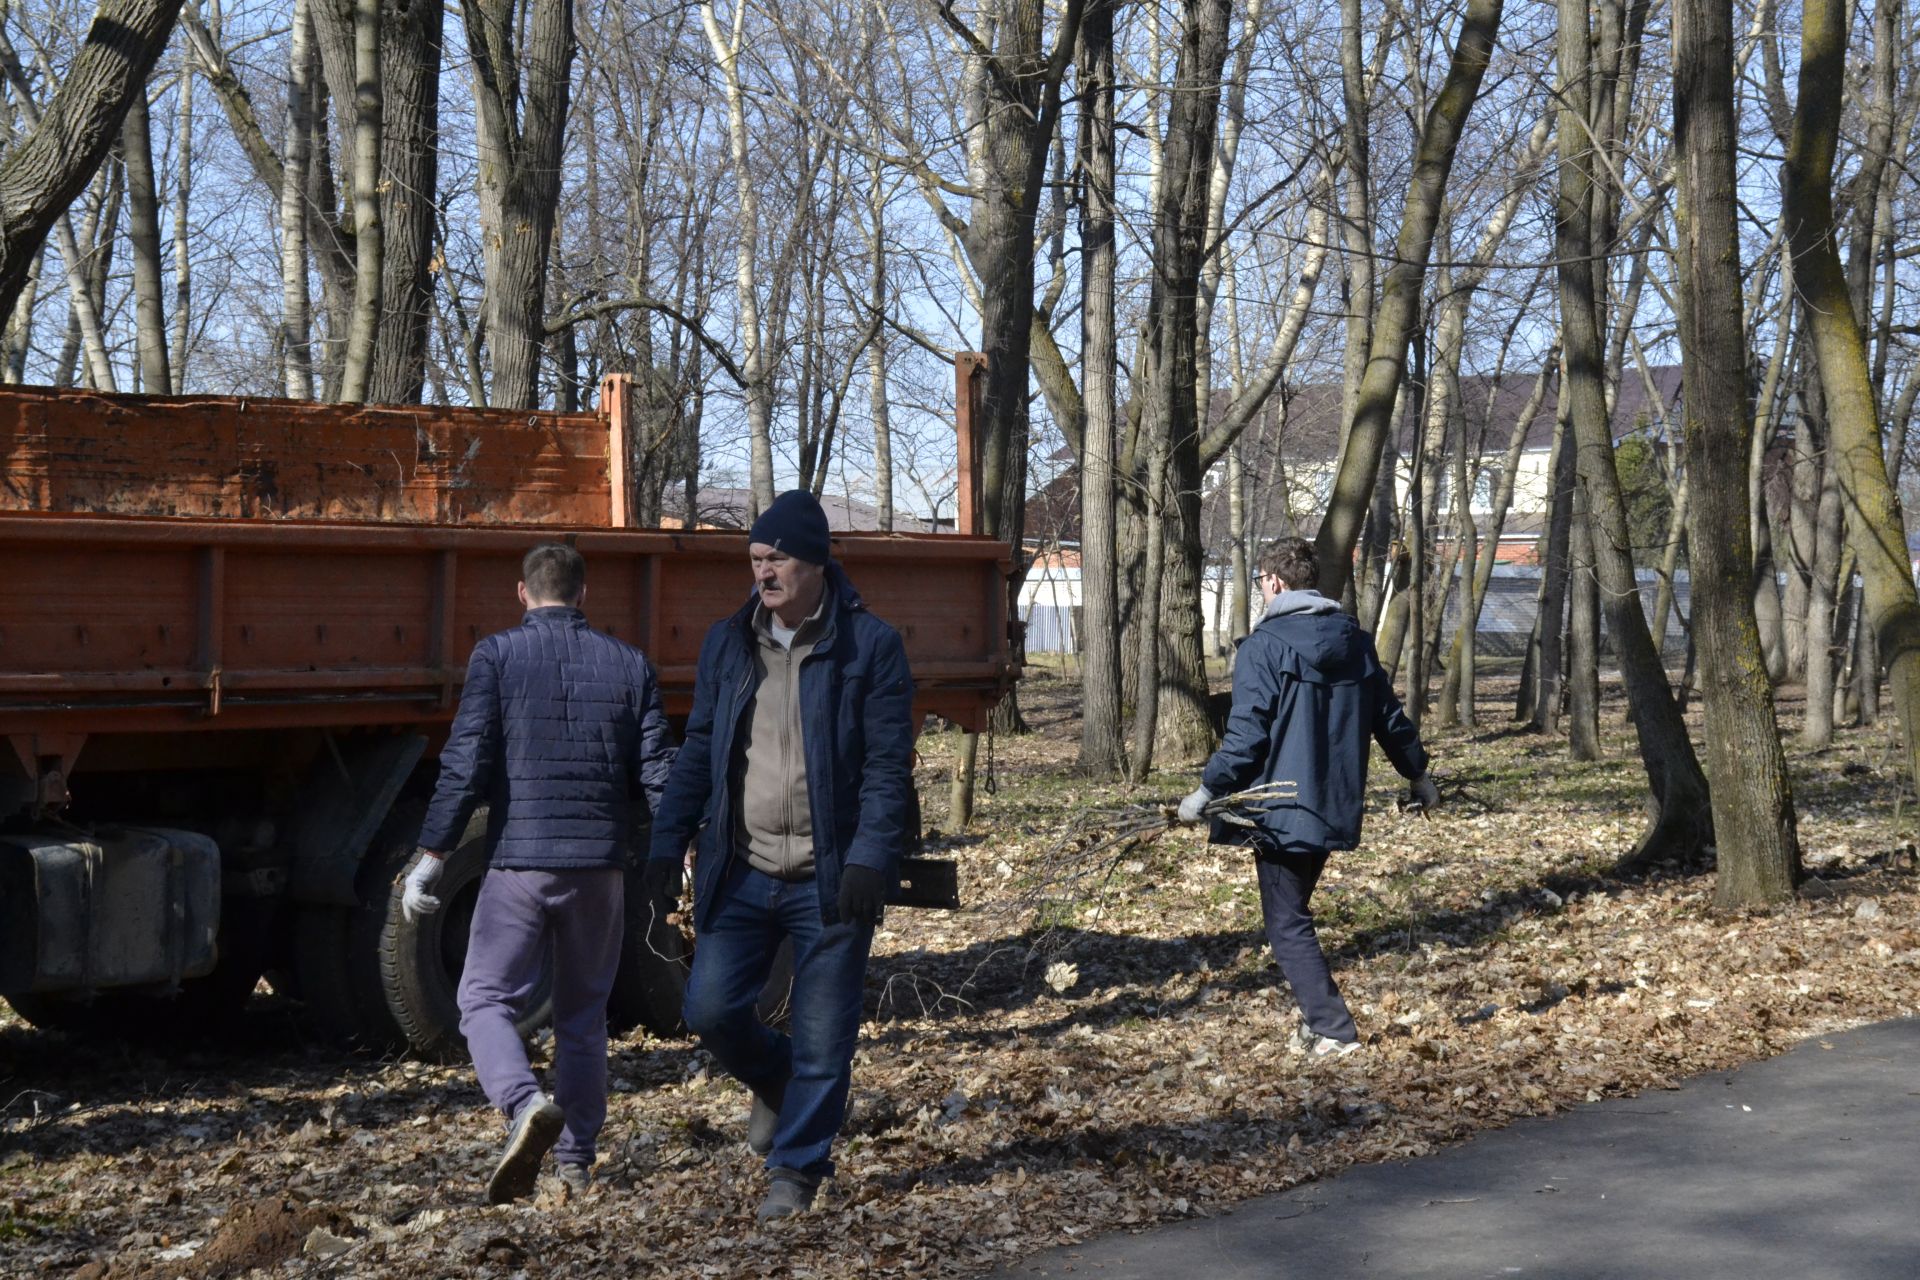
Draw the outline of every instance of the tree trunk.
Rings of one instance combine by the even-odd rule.
[[[1569,582],[1570,603],[1567,641],[1568,727],[1571,759],[1590,762],[1601,757],[1599,734],[1599,673],[1600,613],[1594,561],[1594,533],[1586,489],[1576,484],[1572,492],[1569,557]],[[1570,453],[1573,445],[1570,426]]]
[[[1129,776],[1134,785],[1143,783],[1152,766],[1156,740],[1156,724],[1159,700],[1155,694],[1160,682],[1159,655],[1160,628],[1157,624],[1164,567],[1167,523],[1164,498],[1168,470],[1165,436],[1157,421],[1149,425],[1153,433],[1147,479],[1145,568],[1140,603],[1138,695]],[[1158,411],[1149,411],[1157,419]]]
[[[1693,493],[1690,520],[1691,637],[1703,685],[1707,756],[1717,850],[1716,904],[1726,910],[1788,898],[1800,872],[1795,812],[1753,605],[1748,470],[1754,419],[1749,402],[1737,232],[1731,10],[1724,0],[1674,0],[1674,122],[1679,161],[1675,244],[1685,385],[1683,441]]]
[[[889,413],[888,376],[889,350],[885,324],[888,301],[888,286],[886,242],[886,190],[883,179],[884,169],[878,155],[879,139],[876,125],[873,141],[876,155],[870,160],[868,210],[873,239],[869,247],[869,303],[873,336],[867,347],[870,413],[874,438],[874,489],[879,528],[886,532],[894,529],[892,438]]]
[[[1793,430],[1788,517],[1786,525],[1788,552],[1788,580],[1783,602],[1788,678],[1805,680],[1807,668],[1807,617],[1813,569],[1818,550],[1821,462],[1814,436],[1803,421]]]
[[[122,127],[121,150],[127,173],[129,253],[133,280],[138,389],[150,394],[169,394],[172,385],[168,358],[158,194],[151,146],[146,88],[143,83],[131,97]]]
[[[1833,236],[1832,179],[1841,112],[1847,16],[1844,0],[1805,0],[1799,90],[1786,166],[1785,209],[1796,265],[1795,282],[1805,303],[1826,399],[1830,437],[1829,461],[1839,472],[1848,526],[1855,531],[1866,604],[1879,653],[1890,669],[1892,701],[1905,733],[1909,777],[1920,786],[1920,600],[1916,596],[1897,493],[1889,480],[1860,320],[1854,313]]]
[[[1519,709],[1537,732],[1552,734],[1558,731],[1563,685],[1567,609],[1571,567],[1573,495],[1575,484],[1574,444],[1567,422],[1568,410],[1563,377],[1557,398],[1556,425],[1549,461],[1550,507],[1534,633],[1528,645],[1533,671],[1530,705]]]
[[[192,270],[190,221],[193,169],[195,154],[194,77],[183,72],[180,82],[178,165],[173,223],[174,291],[169,363],[171,393],[177,395],[184,393],[191,335]]]
[[[1117,436],[1117,347],[1115,325],[1115,123],[1114,12],[1112,0],[1091,0],[1083,17],[1079,76],[1082,110],[1080,149],[1083,183],[1081,210],[1082,276],[1082,384],[1085,421],[1081,454],[1082,726],[1079,767],[1092,777],[1109,779],[1126,768],[1122,715],[1115,529],[1114,460]]]
[[[1808,413],[1802,429],[1812,436],[1816,430],[1823,446],[1814,553],[1810,567],[1805,622],[1805,710],[1800,737],[1802,744],[1814,748],[1830,746],[1833,736],[1832,697],[1835,685],[1834,633],[1836,597],[1842,552],[1842,508],[1838,474],[1827,428],[1818,376],[1809,379]]]
[[[1246,496],[1246,482],[1239,444],[1229,450],[1227,477],[1229,508],[1231,599],[1225,632],[1229,641],[1236,641],[1249,633],[1251,624],[1251,564]]]
[[[443,55],[444,6],[410,0],[393,0],[383,13],[382,60],[383,75],[380,216],[382,235],[382,319],[376,334],[369,388],[370,401],[391,404],[417,404],[423,395],[428,334],[435,292],[434,255],[438,213],[439,101]]]
[[[1635,581],[1625,507],[1615,466],[1602,363],[1601,313],[1596,295],[1593,152],[1586,130],[1597,114],[1590,109],[1589,72],[1593,59],[1585,6],[1578,0],[1561,0],[1559,46],[1562,91],[1561,160],[1556,244],[1572,429],[1577,443],[1579,479],[1590,512],[1589,540],[1609,633],[1626,687],[1655,811],[1653,825],[1624,862],[1629,867],[1667,859],[1692,862],[1712,839],[1708,788],[1651,637]]]
[[[1372,494],[1420,303],[1422,286],[1457,144],[1487,68],[1502,9],[1502,0],[1468,0],[1445,83],[1426,118],[1415,153],[1394,263],[1386,275],[1365,372],[1343,443],[1332,494],[1316,540],[1323,592],[1336,598],[1347,593],[1354,549]]]
[[[291,19],[285,157],[279,192],[281,293],[282,301],[281,337],[285,363],[285,395],[297,399],[312,399],[315,393],[311,343],[311,302],[308,279],[308,244],[306,202],[312,146],[316,62],[310,0],[294,0]]]
[[[382,130],[381,0],[352,0],[352,22],[354,37],[354,109],[352,199],[355,233],[355,290],[344,353],[340,397],[347,402],[367,401],[370,393],[375,341],[380,321],[384,275],[384,244],[378,188],[381,170]]]
[[[461,6],[475,84],[479,161],[477,176],[486,282],[484,315],[492,372],[489,400],[497,407],[528,410],[539,405],[539,377],[546,332],[547,272],[560,193],[564,137],[575,48],[572,0],[532,0],[524,13],[514,0],[462,0]]]
[[[1683,472],[1674,497],[1659,570],[1659,578],[1649,631],[1664,664],[1665,640],[1675,598],[1675,583],[1680,555],[1686,547],[1688,514],[1691,498],[1691,471]]]
[[[1146,616],[1160,619],[1162,642],[1158,750],[1175,761],[1204,757],[1213,747],[1201,631],[1200,591],[1202,560],[1200,509],[1202,423],[1198,416],[1198,300],[1205,257],[1211,179],[1231,7],[1228,0],[1188,0],[1175,69],[1152,238],[1153,277],[1148,323],[1155,343],[1155,393],[1165,430],[1173,544],[1165,558],[1169,573],[1159,608]]]
[[[1776,685],[1787,678],[1787,655],[1783,613],[1778,585],[1766,482],[1766,455],[1775,433],[1776,409],[1790,340],[1793,309],[1790,287],[1787,300],[1782,303],[1773,347],[1754,407],[1749,441],[1748,478],[1750,543],[1754,560],[1754,610],[1769,681]],[[1791,252],[1781,253],[1782,272],[1791,272]]]
[[[69,208],[113,146],[135,94],[143,94],[151,69],[168,42],[182,0],[102,0],[82,44],[50,104],[31,125],[31,131],[0,158],[0,316],[11,313],[49,231]]]

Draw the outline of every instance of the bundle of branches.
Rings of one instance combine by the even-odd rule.
[[[1031,883],[1023,898],[1027,900],[1087,897],[1101,891],[1127,856],[1180,824],[1177,815],[1177,798],[1084,811],[1067,824],[1034,864]],[[1299,791],[1295,782],[1278,781],[1212,799],[1203,810],[1204,818],[1247,827],[1255,826],[1260,811],[1296,800]]]

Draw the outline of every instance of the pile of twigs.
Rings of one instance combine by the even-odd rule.
[[[1177,816],[1178,798],[1087,810],[1068,823],[1034,865],[1029,898],[1080,898],[1101,892],[1127,856],[1180,824]],[[1255,826],[1260,810],[1295,801],[1298,789],[1293,781],[1279,781],[1213,799],[1203,809],[1204,818],[1247,827]]]

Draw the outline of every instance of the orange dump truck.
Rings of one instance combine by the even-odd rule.
[[[741,603],[749,584],[744,533],[629,528],[627,380],[604,381],[599,412],[573,415],[0,388],[0,810],[0,994],[36,1024],[95,1029],[204,1025],[235,1010],[265,972],[295,990],[326,1029],[368,1045],[438,1052],[458,1044],[453,996],[483,862],[481,815],[452,857],[443,885],[450,908],[413,926],[402,920],[392,882],[410,853],[474,641],[519,620],[514,590],[521,553],[541,538],[573,541],[589,560],[591,623],[642,647],[659,671],[671,715],[685,716],[705,628]],[[873,609],[902,632],[915,675],[919,709],[976,728],[1015,678],[1005,603],[1009,547],[967,534],[836,534],[835,549]],[[676,1028],[686,948],[675,931],[630,929],[613,1011],[622,1023]],[[910,858],[898,899],[921,906],[954,901],[952,865]]]

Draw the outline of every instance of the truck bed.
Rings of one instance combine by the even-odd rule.
[[[0,728],[22,758],[70,754],[75,741],[105,735],[313,726],[433,725],[450,719],[474,641],[519,619],[514,593],[520,555],[538,539],[572,540],[589,560],[589,621],[641,647],[660,671],[671,715],[687,711],[699,646],[707,626],[745,601],[750,581],[744,532],[631,529],[625,472],[629,426],[627,379],[605,379],[599,411],[577,414],[319,404],[289,400],[115,395],[42,388],[0,388],[0,713]],[[1014,679],[1005,594],[1010,552],[1004,543],[967,535],[837,534],[834,548],[875,613],[901,630],[917,681],[919,709],[977,728]]]

